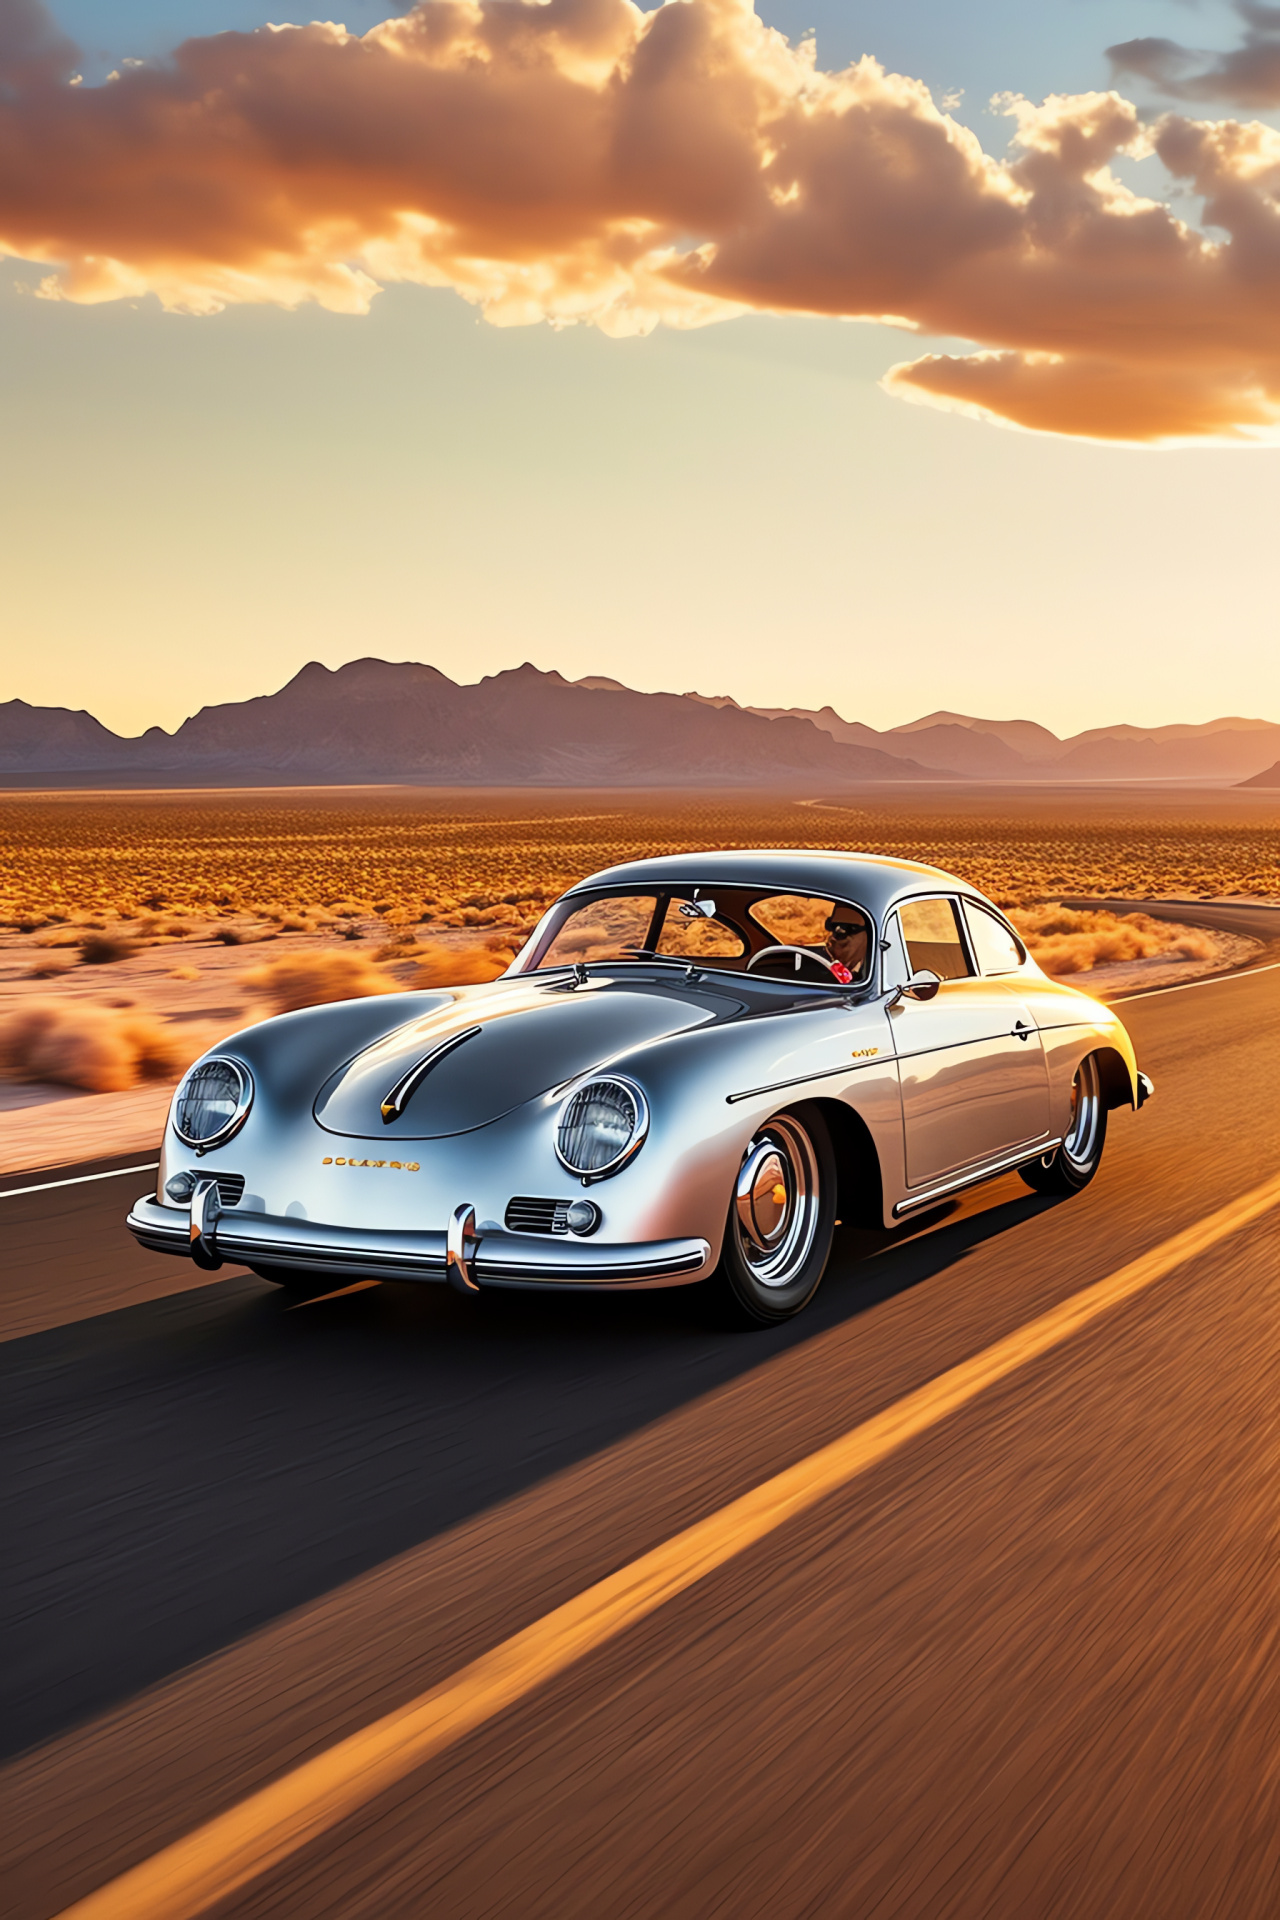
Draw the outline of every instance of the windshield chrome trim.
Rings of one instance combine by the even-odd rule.
[[[551,932],[551,922],[558,909],[572,902],[570,911],[596,897],[689,895],[701,889],[725,888],[739,893],[756,891],[756,882],[702,879],[688,882],[658,879],[633,886],[579,884],[563,893],[547,911],[522,952],[537,952]],[[716,958],[652,954],[648,959],[626,956],[576,963],[587,967],[640,966],[648,964],[665,970],[673,966],[692,968],[696,974],[714,972],[740,980],[747,972],[746,965],[732,967],[716,964]],[[850,896],[831,891],[804,893],[802,897],[838,901],[863,915],[871,932],[868,978],[850,982],[844,991],[863,992],[871,990],[883,963],[876,955],[882,932],[882,921],[874,912]],[[570,972],[575,963],[557,962],[545,968],[536,963],[508,970],[504,978],[532,978]],[[760,900],[781,892],[797,892],[794,888],[774,887],[760,882]],[[819,982],[795,981],[796,985],[814,986],[829,992],[830,987]],[[768,932],[750,913],[751,926],[758,932]],[[886,925],[892,908],[882,917]]]

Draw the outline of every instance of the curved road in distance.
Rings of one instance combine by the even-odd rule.
[[[1280,1171],[1280,974],[1274,945],[1254,970],[1127,1001],[1123,1012],[1158,1095],[1141,1115],[1116,1114],[1099,1179],[1074,1201],[1045,1202],[1010,1176],[895,1234],[843,1234],[816,1305],[788,1328],[752,1336],[708,1330],[687,1293],[588,1299],[382,1287],[289,1309],[277,1291],[232,1268],[210,1278],[134,1249],[120,1222],[145,1174],[0,1200],[3,1479],[0,1483],[0,1885],[11,1920],[42,1920],[298,1762],[409,1699],[591,1583]],[[987,1393],[496,1719],[216,1910],[223,1915],[351,1916],[856,1915],[1265,1915],[1280,1905],[1280,1668],[1275,1593],[1280,1210],[1218,1245]]]

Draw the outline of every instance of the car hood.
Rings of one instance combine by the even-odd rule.
[[[568,991],[563,984],[528,987],[514,980],[459,994],[450,1005],[409,1022],[369,1046],[333,1073],[321,1088],[313,1107],[317,1123],[332,1133],[388,1143],[444,1137],[481,1127],[533,1098],[609,1060],[656,1041],[740,1014],[743,1002],[723,993],[675,988],[673,984],[607,981]],[[385,1119],[383,1109],[395,1089],[434,1053],[435,1057],[402,1100],[401,1111]]]

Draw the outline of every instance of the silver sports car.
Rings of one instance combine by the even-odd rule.
[[[188,1072],[172,1100],[155,1194],[138,1200],[127,1223],[142,1245],[192,1258],[204,1269],[234,1260],[287,1289],[313,1294],[358,1280],[448,1281],[464,1293],[487,1287],[632,1288],[704,1283],[736,1319],[766,1326],[798,1312],[817,1290],[839,1222],[893,1226],[968,1186],[1014,1169],[1038,1191],[1070,1195],[1095,1175],[1111,1107],[1140,1107],[1151,1092],[1120,1019],[1100,1002],[1044,976],[1000,911],[965,883],[931,867],[867,855],[804,851],[736,851],[637,861],[587,878],[556,901],[504,976],[489,984],[333,1003],[267,1020],[217,1045]]]

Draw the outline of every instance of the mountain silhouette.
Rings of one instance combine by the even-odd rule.
[[[407,781],[443,785],[753,785],[821,782],[825,786],[941,777],[906,756],[849,745],[798,716],[769,719],[733,706],[718,708],[677,695],[640,693],[603,679],[578,685],[528,664],[461,686],[430,665],[362,659],[332,670],[312,661],[275,694],[203,708],[170,735],[156,728],[133,740],[114,735],[89,715],[11,702],[0,706],[0,777],[96,773],[111,779],[134,776],[217,782],[266,776],[310,783]]]
[[[1280,788],[1280,759],[1271,766],[1237,783],[1241,787],[1264,788]]]
[[[884,732],[822,708],[745,707],[729,696],[638,692],[603,674],[572,681],[528,664],[461,685],[429,664],[368,659],[331,669],[312,661],[275,693],[203,708],[171,733],[155,727],[135,738],[121,738],[85,712],[0,702],[0,779],[7,784],[138,780],[145,784],[366,783],[509,786],[845,786],[877,781],[971,779],[1021,783],[1207,780],[1272,785],[1280,734],[1277,723],[1239,717],[1146,729],[1121,723],[1062,738],[1029,719],[990,720],[942,709]]]

